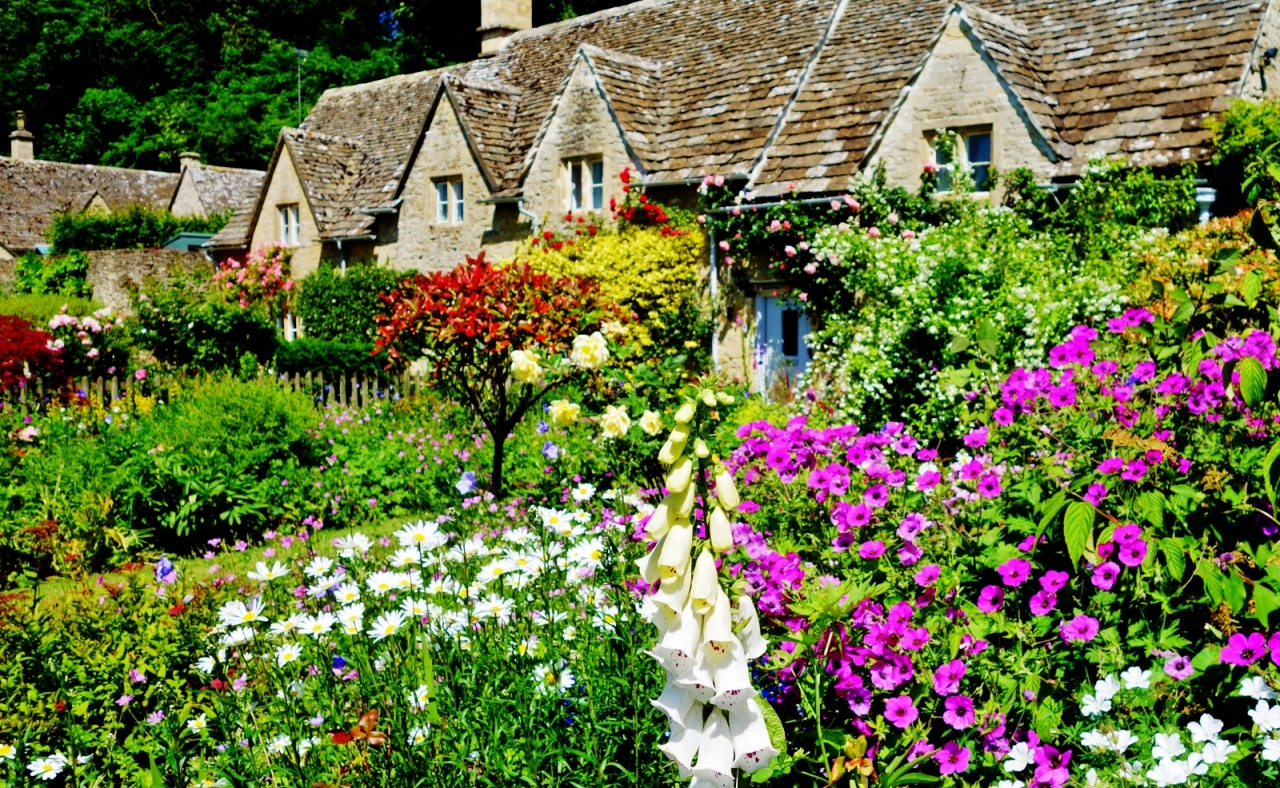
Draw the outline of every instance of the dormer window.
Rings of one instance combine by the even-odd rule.
[[[464,219],[464,188],[462,179],[458,177],[435,180],[437,203],[436,220],[440,223],[461,223]]]
[[[604,170],[602,158],[569,159],[565,163],[567,192],[566,209],[571,212],[603,210],[604,204]]]
[[[299,206],[295,204],[278,206],[279,228],[279,238],[281,246],[290,247],[300,246],[300,223]]]
[[[972,178],[975,191],[981,192],[988,191],[992,161],[992,135],[989,129],[967,132],[952,136],[940,133],[935,136],[933,142],[934,163],[938,166],[936,192],[947,192],[952,190],[956,163],[967,168]]]

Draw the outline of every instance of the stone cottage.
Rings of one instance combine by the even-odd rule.
[[[10,133],[10,157],[0,156],[0,279],[4,275],[5,262],[46,245],[45,233],[58,213],[87,211],[118,212],[136,204],[155,209],[168,209],[178,216],[206,216],[228,210],[246,202],[260,191],[265,173],[261,171],[201,165],[198,153],[180,153],[180,172],[174,173],[36,160],[33,133],[26,129],[24,113],[18,112],[17,128]]]
[[[1095,155],[1120,155],[1133,165],[1172,165],[1206,158],[1212,136],[1203,123],[1234,97],[1274,94],[1278,11],[1263,0],[983,0],[982,4],[939,0],[648,0],[531,30],[530,0],[482,0],[481,54],[473,62],[325,92],[300,128],[282,130],[262,187],[208,246],[222,256],[274,241],[294,248],[294,273],[303,276],[321,264],[376,260],[422,271],[450,267],[483,248],[500,259],[545,221],[559,222],[565,213],[602,211],[619,191],[618,172],[629,166],[658,196],[687,200],[704,174],[724,174],[765,203],[795,186],[808,197],[840,193],[860,174],[883,164],[891,181],[914,186],[925,163],[969,168],[980,185],[987,168],[1029,167],[1044,183],[1071,181]],[[804,321],[764,290],[745,311],[757,317],[742,327],[722,320],[715,342],[722,368],[741,377],[759,347],[799,367],[805,362]],[[943,128],[960,134],[953,158],[940,158],[935,139]]]

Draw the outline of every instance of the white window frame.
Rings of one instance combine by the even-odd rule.
[[[436,222],[443,224],[458,224],[463,222],[465,218],[465,190],[464,183],[461,177],[456,176],[437,179],[434,182],[436,193]]]
[[[279,236],[281,245],[287,247],[295,247],[300,245],[300,213],[298,204],[278,205],[279,229]]]
[[[993,129],[988,127],[950,133],[946,130],[937,130],[929,141],[932,161],[937,168],[938,185],[934,193],[945,194],[951,192],[956,164],[962,164],[972,176],[974,166],[986,166],[989,179],[995,156],[995,138]],[[988,160],[979,162],[970,162],[969,151],[970,138],[985,135],[988,139]],[[945,135],[952,136],[955,142],[950,162],[944,163],[939,161],[939,140]],[[980,187],[975,178],[974,194],[983,194],[989,191],[989,187],[985,188]],[[946,188],[943,188],[943,173],[946,173]]]
[[[566,197],[565,202],[565,210],[570,213],[596,212],[604,210],[604,169],[602,156],[568,159],[564,161]]]

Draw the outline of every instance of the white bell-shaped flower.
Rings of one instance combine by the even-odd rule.
[[[666,536],[658,564],[660,577],[664,580],[684,574],[690,565],[693,533],[693,528],[691,523],[684,521],[674,525]]]
[[[732,772],[735,758],[730,726],[722,711],[716,708],[707,717],[700,741],[697,760],[693,772],[696,781],[717,788],[733,788],[734,780]]]
[[[704,547],[695,563],[690,594],[690,601],[696,613],[703,614],[708,612],[716,602],[717,594],[720,590],[717,570],[714,557],[710,551]]]
[[[677,679],[678,686],[690,693],[697,700],[704,703],[709,701],[715,696],[716,692],[710,661],[708,661],[705,648],[699,647],[695,655],[694,663],[687,674]]]
[[[653,706],[664,713],[671,724],[686,727],[690,727],[691,712],[696,702],[692,695],[676,684],[674,678],[668,675],[666,684],[663,691],[658,698],[650,701]],[[697,724],[701,725],[702,721],[699,717]],[[700,711],[703,704],[697,704]]]
[[[645,532],[651,539],[660,539],[666,535],[675,520],[665,500],[655,508],[645,526]]]
[[[729,721],[735,752],[735,766],[742,769],[744,773],[751,774],[767,765],[779,753],[772,745],[769,733],[759,704],[764,702],[757,697],[746,702],[739,711],[729,714]]]
[[[672,494],[683,493],[690,485],[692,479],[693,467],[692,459],[686,456],[676,461],[672,466],[665,482],[667,488]]]
[[[687,571],[675,577],[663,579],[658,591],[651,597],[656,605],[665,610],[669,615],[678,616],[687,602],[692,581],[692,573]]]
[[[651,586],[657,583],[661,577],[659,571],[658,564],[665,538],[665,534],[654,547],[643,557],[635,562],[642,578]]]
[[[740,643],[735,640],[731,645],[728,659],[724,660],[712,668],[712,676],[715,687],[715,693],[710,702],[714,705],[729,712],[736,713],[752,698],[758,693],[752,685],[749,665]]]
[[[732,608],[727,597],[717,583],[715,591],[716,595],[714,604],[704,617],[701,641],[704,648],[709,649],[708,657],[714,663],[718,663],[727,658],[730,645],[739,642],[732,629]]]
[[[701,627],[700,617],[694,613],[690,604],[686,603],[681,611],[675,627],[663,631],[657,644],[647,653],[655,659],[669,675],[679,678],[687,676],[693,668],[698,648],[698,638]]]
[[[738,598],[737,611],[738,616],[737,631],[738,638],[742,644],[746,658],[751,661],[764,655],[768,649],[768,642],[761,634],[757,612],[754,603],[750,597],[744,594]]]
[[[733,474],[727,467],[719,465],[715,477],[715,494],[717,499],[726,511],[736,511],[741,502]]]
[[[671,738],[657,748],[677,763],[681,777],[687,778],[691,776],[695,757],[699,751],[704,724],[703,720],[704,706],[696,702],[687,714],[690,726],[681,726],[673,723],[671,727]]]
[[[708,532],[712,547],[716,552],[721,553],[727,552],[733,548],[732,528],[728,517],[720,506],[712,506],[708,519]]]

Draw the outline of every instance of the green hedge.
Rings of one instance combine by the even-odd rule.
[[[102,308],[101,304],[90,299],[70,297],[56,294],[15,294],[0,297],[0,315],[13,315],[25,319],[34,324],[47,325],[49,319],[60,312],[64,304],[72,315],[89,315]]]
[[[64,213],[57,216],[46,235],[56,252],[135,248],[160,246],[179,232],[217,233],[230,218],[230,211],[207,217],[177,217],[165,209],[156,210],[134,205],[125,212],[106,214],[98,212]]]
[[[370,343],[375,337],[374,316],[385,311],[385,304],[378,298],[378,294],[391,292],[408,273],[373,264],[351,266],[343,275],[329,265],[324,265],[299,283],[295,304],[308,336],[315,339],[353,343]]]
[[[278,372],[291,374],[322,373],[326,375],[355,374],[380,374],[386,356],[375,358],[369,356],[373,348],[373,343],[356,343],[322,340],[311,338],[300,338],[291,342],[282,343],[276,350],[275,363]]]

